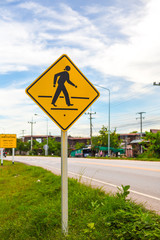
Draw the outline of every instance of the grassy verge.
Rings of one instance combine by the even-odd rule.
[[[50,172],[38,167],[27,166],[19,163],[11,164],[12,163],[4,160],[4,166],[0,168],[0,240],[49,240],[53,239],[56,240],[62,239],[77,240],[94,239],[98,240],[119,239],[123,240],[130,239],[150,239],[155,240],[160,239],[160,217],[125,199],[125,194],[121,192],[115,196],[107,195],[99,189],[93,189],[82,184],[73,179],[69,179],[69,234],[65,239],[61,234],[61,180],[59,176],[55,176]]]

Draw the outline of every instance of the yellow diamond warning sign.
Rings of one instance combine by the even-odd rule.
[[[26,93],[34,100],[49,117],[64,131],[68,130],[73,124],[91,105],[100,95],[98,91],[82,73],[71,60],[67,55],[63,55],[55,62],[43,73],[26,89]]]

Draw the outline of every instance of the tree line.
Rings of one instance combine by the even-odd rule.
[[[33,140],[32,152],[30,149],[31,149],[31,141],[25,142],[24,143],[21,139],[17,139],[17,150],[18,150],[20,155],[25,154],[23,153],[29,152],[29,155],[39,155],[37,154],[45,155],[45,152],[44,147],[47,143],[47,139],[44,139],[41,143],[35,140]],[[61,143],[56,141],[56,140],[52,138],[48,138],[48,155],[53,155],[60,156],[61,152]]]

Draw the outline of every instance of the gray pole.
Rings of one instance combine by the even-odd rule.
[[[96,114],[96,112],[92,113],[94,112],[89,112],[84,114],[89,114],[90,116],[90,132],[91,144],[91,148],[92,146],[92,121],[93,117],[92,119],[92,114]]]
[[[22,140],[24,143],[24,134],[25,130],[22,130]]]
[[[3,166],[3,148],[0,148],[1,152],[1,166]]]
[[[31,152],[33,148],[33,120],[32,118],[31,127]]]
[[[45,155],[48,156],[48,118],[44,116],[42,116],[38,114],[34,114],[35,116],[39,116],[45,118],[47,121],[47,149],[45,151]]]
[[[91,146],[92,144],[92,115],[91,114],[93,113],[89,113],[90,117],[90,132],[91,142]]]
[[[142,119],[144,119],[142,116],[143,113],[146,113],[144,112],[139,112],[136,114],[140,114],[140,138],[142,138]],[[140,149],[140,153],[143,153],[143,149],[141,144]]]
[[[142,137],[142,113],[140,116],[140,127],[141,139]]]
[[[27,122],[31,124],[31,150],[32,152],[33,144],[33,124],[37,123],[35,122],[33,122],[33,117],[31,122]]]
[[[68,231],[68,174],[67,176],[68,168],[67,164],[68,150],[67,132],[67,131],[65,132],[61,130],[61,190],[61,200],[62,224],[62,233],[65,235],[67,235]]]
[[[108,116],[109,114],[108,119],[108,157],[110,157],[110,90],[108,89],[109,94],[109,98],[108,109],[109,107]]]
[[[110,157],[110,89],[100,86],[96,84],[94,84],[94,85],[103,89],[106,89],[107,90],[109,94],[108,107],[108,157]]]
[[[140,114],[140,136],[142,139],[142,119],[144,119],[144,117],[142,117],[142,114],[147,112],[139,112],[136,114]],[[136,119],[138,119],[137,117]]]
[[[46,118],[47,120],[47,149],[46,154],[48,157],[48,118]]]
[[[14,164],[14,158],[15,152],[15,148],[12,148],[12,164]]]

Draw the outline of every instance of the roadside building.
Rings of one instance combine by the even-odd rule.
[[[126,157],[131,158],[129,157],[133,157],[133,151],[131,143],[130,145],[127,145],[125,151],[125,153]]]
[[[141,142],[141,133],[122,133],[124,134],[119,134],[119,139],[121,139],[122,140],[121,147],[122,148],[126,151],[125,152],[126,157],[133,157],[139,154],[140,154],[141,150],[141,147],[139,143]],[[145,133],[142,133],[142,137],[145,136]]]
[[[155,133],[160,132],[160,129],[150,129],[151,134],[152,133]]]
[[[74,148],[77,142],[82,143],[84,143],[86,146],[90,141],[90,137],[76,137],[68,136],[68,143],[70,147],[70,148]],[[32,139],[37,141],[41,143],[46,139],[48,138],[46,137],[53,139],[54,139],[58,142],[61,142],[61,136],[47,135],[49,136],[45,135],[34,135],[33,134]],[[23,136],[24,143],[25,142],[30,141],[31,139],[31,135],[25,135],[27,136]]]

